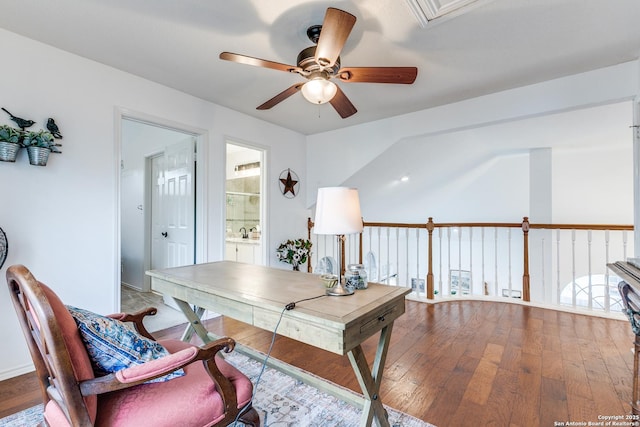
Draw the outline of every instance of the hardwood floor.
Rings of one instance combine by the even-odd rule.
[[[633,362],[632,347],[633,335],[628,322],[587,316],[506,303],[478,301],[455,301],[431,305],[407,300],[407,313],[395,322],[380,395],[385,404],[440,426],[557,426],[567,422],[598,422],[598,415],[622,415],[630,413]],[[359,389],[348,358],[332,354],[283,337],[278,337],[271,356],[307,370],[353,390]],[[37,385],[28,374],[18,378],[0,382],[0,417],[38,403]],[[230,336],[244,344],[266,353],[272,334],[224,317],[206,321],[207,328],[218,334]],[[364,342],[363,349],[372,362],[378,337]],[[183,328],[175,327],[156,333],[157,337],[179,337]]]

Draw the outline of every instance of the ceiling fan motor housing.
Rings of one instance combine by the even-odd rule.
[[[315,61],[315,56],[316,46],[312,46],[303,50],[298,54],[297,61],[297,65],[307,73],[310,73],[320,71],[325,71],[331,76],[335,75],[340,68],[340,57],[338,57],[332,67],[326,67],[319,64]]]

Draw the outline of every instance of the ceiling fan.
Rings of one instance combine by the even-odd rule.
[[[307,35],[315,45],[302,50],[298,55],[296,66],[266,60],[229,52],[223,52],[218,56],[224,60],[299,74],[307,79],[307,82],[296,83],[259,106],[258,110],[268,110],[300,90],[307,100],[315,104],[330,103],[342,118],[347,118],[358,111],[340,88],[329,79],[335,78],[345,83],[354,82],[377,83],[412,84],[417,76],[417,67],[341,67],[340,53],[356,21],[356,17],[349,13],[335,8],[328,8],[322,25],[315,25],[308,28]]]

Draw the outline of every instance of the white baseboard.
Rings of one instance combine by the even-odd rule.
[[[35,367],[32,362],[24,365],[15,368],[0,372],[0,381],[2,381],[21,375],[31,372],[35,371]]]
[[[129,288],[139,292],[143,292],[142,288],[133,285],[126,282],[121,281],[121,285]]]

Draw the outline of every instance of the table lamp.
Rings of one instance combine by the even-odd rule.
[[[338,246],[338,280],[336,285],[326,291],[327,295],[342,296],[354,294],[354,290],[349,290],[344,287],[342,279],[342,248],[345,238],[345,234],[361,233],[363,229],[362,217],[357,189],[344,187],[326,187],[318,189],[314,227],[314,233],[321,235],[336,235]]]

